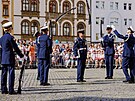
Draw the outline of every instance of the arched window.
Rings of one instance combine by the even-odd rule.
[[[38,11],[38,7],[36,2],[32,2],[31,5],[31,11]]]
[[[63,3],[63,12],[65,12],[69,10],[70,10],[71,7],[70,2],[66,1]]]
[[[49,6],[49,11],[52,13],[56,13],[57,9],[57,2],[55,1],[50,1]]]
[[[39,25],[40,24],[36,21],[33,21],[31,24],[31,34],[34,34],[37,30],[38,32]]]
[[[57,24],[54,22],[52,22],[52,27],[51,25],[52,29],[52,35],[54,35],[55,36],[57,32],[56,33],[57,29],[56,31],[57,28]],[[50,31],[51,33],[51,28]]]
[[[85,14],[85,6],[84,2],[80,1],[82,2],[78,2],[77,7],[77,13],[80,14]]]
[[[22,11],[29,11],[29,0],[22,0]]]
[[[67,22],[63,24],[63,36],[70,36],[71,27],[70,23],[67,23]]]
[[[22,32],[21,30],[22,34],[29,34],[29,25],[30,25],[28,21],[23,21],[21,24],[21,28]]]

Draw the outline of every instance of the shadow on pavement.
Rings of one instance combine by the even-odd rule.
[[[52,101],[135,101],[135,99],[133,98],[112,98],[98,97],[76,97],[72,98],[63,99],[53,100],[49,100]]]

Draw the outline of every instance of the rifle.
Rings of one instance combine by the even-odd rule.
[[[21,94],[22,88],[21,90],[22,86],[22,83],[21,85],[23,76],[24,73],[26,60],[24,59],[22,67],[20,72],[19,81],[18,89],[17,93],[20,94]]]

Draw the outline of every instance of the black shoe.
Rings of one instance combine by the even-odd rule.
[[[5,92],[1,92],[1,94],[8,94],[10,92],[6,91]]]
[[[129,80],[124,80],[123,83],[135,83],[133,81]]]
[[[45,83],[40,83],[40,85],[43,85]]]
[[[43,83],[43,86],[49,86],[51,84],[49,83]]]
[[[108,77],[108,79],[113,79],[113,77]]]
[[[109,79],[109,77],[105,77],[105,79]]]
[[[77,82],[83,82],[81,80],[77,80]]]
[[[9,92],[9,95],[14,95],[18,93],[14,91],[13,92]]]
[[[82,80],[82,82],[86,82],[86,80]]]

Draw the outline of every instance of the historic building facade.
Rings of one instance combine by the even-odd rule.
[[[49,25],[49,21],[52,20],[52,26],[53,38],[54,40],[65,41],[73,41],[75,37],[76,38],[78,29],[85,29],[86,36],[87,40],[90,40],[90,27],[88,23],[88,13],[86,4],[85,0],[2,0],[1,3],[0,8],[1,16],[0,14],[1,22],[2,23],[4,23],[8,21],[12,21],[13,23],[14,30],[13,31],[15,37],[19,39],[27,39],[34,38],[32,37],[35,32],[35,31],[39,30],[42,25],[43,27],[44,22],[48,22],[48,27]],[[59,20],[58,21],[56,24],[55,19],[63,13],[69,10],[74,7],[76,7],[76,9],[68,13]],[[2,36],[2,28],[0,31],[0,32]]]

